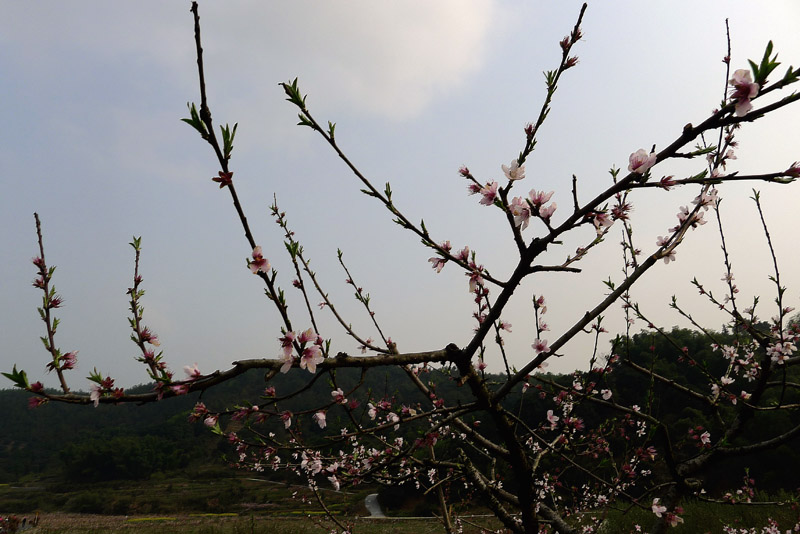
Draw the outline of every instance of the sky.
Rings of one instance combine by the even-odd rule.
[[[335,121],[337,140],[358,168],[376,184],[391,183],[395,204],[414,222],[423,218],[434,239],[477,251],[477,259],[498,277],[508,276],[515,263],[513,240],[500,211],[480,205],[457,172],[465,164],[480,181],[496,181],[524,144],[523,126],[536,118],[545,93],[542,72],[558,66],[560,40],[574,26],[581,2],[488,0],[295,2],[199,2],[209,100],[215,124],[239,123],[231,165],[237,190],[257,240],[277,272],[298,328],[308,328],[279,231],[268,211],[274,194],[327,293],[361,335],[375,337],[336,260],[339,248],[356,282],[368,292],[377,318],[402,352],[466,345],[475,323],[465,275],[450,264],[438,275],[427,261],[432,254],[413,235],[396,226],[381,205],[359,193],[361,186],[319,135],[297,125],[296,112],[277,84],[297,77],[311,113],[321,122]],[[180,378],[182,366],[197,363],[202,372],[228,368],[237,359],[278,357],[280,324],[259,280],[245,268],[249,250],[228,194],[210,180],[220,170],[211,150],[182,119],[189,101],[199,102],[190,2],[148,0],[124,3],[83,0],[75,2],[0,2],[0,184],[0,369],[8,372],[14,364],[47,385],[56,385],[39,338],[45,331],[36,311],[42,295],[31,285],[37,248],[33,212],[42,218],[47,262],[58,267],[53,283],[64,299],[56,345],[64,352],[78,350],[78,368],[68,376],[71,387],[85,390],[93,367],[127,387],[149,380],[129,336],[127,290],[133,279],[132,235],[142,237],[145,323],[160,336],[166,360]],[[566,216],[573,173],[578,177],[579,196],[587,200],[610,185],[609,168],[627,168],[628,156],[639,148],[664,147],[690,122],[698,124],[720,103],[725,83],[726,17],[730,25],[733,69],[747,68],[747,59],[759,59],[771,38],[784,68],[800,62],[800,5],[790,0],[765,3],[666,1],[590,2],[582,27],[585,38],[574,48],[580,63],[564,75],[518,191],[554,190],[557,223]],[[772,263],[752,200],[752,187],[760,188],[788,305],[798,306],[800,253],[795,244],[800,183],[782,187],[765,183],[723,186],[721,212],[742,303],[760,294],[759,316],[775,315]],[[577,274],[549,274],[532,278],[519,288],[503,318],[514,326],[505,343],[512,365],[523,366],[533,355],[532,293],[547,297],[551,342],[605,294],[604,280],[622,279],[617,226]],[[687,325],[668,305],[672,294],[705,326],[718,329],[726,319],[689,284],[696,277],[721,296],[723,267],[716,224],[708,224],[690,233],[673,263],[654,267],[632,296],[662,326]],[[799,104],[739,131],[740,147],[728,170],[744,173],[776,172],[800,159],[796,133],[800,110]],[[635,239],[646,255],[697,194],[697,188],[637,193],[633,198]],[[567,346],[548,369],[564,372],[587,367],[593,341],[587,334]],[[359,351],[322,310],[320,331],[338,353]],[[547,261],[558,262],[593,237],[587,228],[547,251]],[[684,177],[703,170],[703,161],[661,163],[654,173]],[[607,354],[611,335],[624,327],[619,306],[612,307],[599,350]],[[498,352],[489,350],[490,370],[501,371]],[[543,229],[532,224],[525,234],[529,240]]]

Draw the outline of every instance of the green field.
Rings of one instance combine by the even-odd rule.
[[[146,482],[112,482],[78,486],[65,484],[57,480],[33,479],[16,484],[0,484],[0,515],[12,514],[31,517],[38,512],[41,521],[32,534],[132,533],[281,534],[327,533],[336,527],[315,504],[313,494],[304,485],[258,479],[250,473],[233,473],[225,468],[202,470],[177,476],[156,476]],[[386,510],[391,517],[387,519],[370,519],[364,504],[365,496],[378,490],[374,487],[338,492],[322,490],[328,509],[343,523],[354,528],[357,533],[369,534],[386,532],[416,534],[444,532],[437,518],[409,519],[400,516],[428,515],[439,512],[428,499],[418,496],[407,500],[395,509]],[[676,534],[721,533],[724,525],[748,528],[765,526],[768,518],[778,519],[782,532],[792,528],[800,515],[797,505],[773,506],[737,506],[691,501],[685,504],[684,524],[669,530]],[[609,512],[607,516],[594,515],[606,519],[599,532],[606,534],[629,533],[637,523],[648,528],[654,517],[648,508]],[[470,517],[463,520],[463,532],[470,534],[501,528],[499,522],[492,517]],[[584,514],[572,520],[591,522],[592,514]],[[486,514],[486,509],[465,509],[469,514]]]

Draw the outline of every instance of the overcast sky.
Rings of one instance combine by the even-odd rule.
[[[230,168],[254,233],[290,296],[297,327],[306,327],[280,234],[267,211],[274,194],[329,294],[364,337],[372,335],[335,258],[340,247],[355,279],[370,294],[377,318],[402,351],[439,349],[452,342],[463,347],[471,335],[473,306],[464,274],[451,265],[435,275],[417,238],[393,224],[381,206],[358,192],[361,187],[318,135],[296,125],[296,113],[277,84],[297,77],[317,120],[337,122],[337,139],[360,169],[377,184],[391,182],[396,204],[414,221],[423,218],[435,239],[477,250],[479,260],[501,279],[513,268],[515,250],[501,213],[468,196],[457,168],[464,163],[482,181],[498,180],[524,143],[523,126],[535,118],[545,93],[542,72],[558,65],[560,39],[570,31],[581,7],[578,1],[361,1],[339,2],[200,2],[210,107],[216,123],[240,123]],[[148,381],[128,332],[126,291],[133,277],[132,235],[142,236],[145,321],[160,337],[167,361],[179,377],[182,366],[197,362],[204,373],[226,368],[236,359],[277,356],[280,323],[259,282],[244,266],[250,252],[227,193],[210,180],[220,170],[210,149],[184,122],[187,101],[199,101],[189,1],[84,2],[0,2],[0,180],[3,186],[0,198],[0,368],[7,372],[15,362],[33,378],[55,383],[43,370],[48,358],[38,339],[45,331],[35,309],[42,296],[31,285],[37,251],[33,212],[42,217],[48,263],[58,266],[53,283],[65,300],[56,344],[64,351],[79,350],[79,366],[70,379],[73,388],[88,388],[85,378],[94,366],[126,386]],[[785,64],[800,64],[800,6],[796,2],[682,1],[606,1],[590,4],[583,25],[585,38],[575,50],[581,62],[565,74],[519,190],[553,189],[564,220],[573,173],[579,178],[579,195],[586,200],[610,184],[609,167],[626,168],[629,154],[640,148],[667,146],[688,122],[699,123],[720,103],[724,86],[725,18],[730,20],[733,69],[746,68],[748,58],[759,59],[769,38]],[[748,185],[722,188],[723,223],[730,236],[735,277],[745,301],[762,294],[761,316],[773,316],[770,259],[750,197],[752,186],[760,187],[790,304],[797,306],[800,258],[795,244],[800,186]],[[619,280],[618,227],[577,275],[544,275],[522,286],[504,318],[514,326],[506,341],[512,363],[522,365],[533,356],[531,293],[546,295],[551,341],[602,297],[606,279]],[[633,295],[664,326],[685,324],[667,307],[672,293],[709,327],[718,328],[725,319],[688,284],[695,275],[721,295],[723,267],[714,223],[692,232],[673,263],[656,267]],[[800,105],[740,131],[741,148],[729,169],[747,173],[780,171],[800,158],[797,136]],[[633,213],[637,244],[650,253],[697,189],[636,194]],[[572,343],[550,369],[564,371],[586,366],[590,341]],[[334,351],[356,352],[357,346],[326,320],[321,334],[334,340]],[[656,175],[688,176],[704,168],[701,161],[658,166]],[[557,262],[592,236],[589,228],[547,254]],[[618,317],[609,319],[612,332],[623,325]],[[532,224],[525,236],[531,238],[542,228]],[[496,354],[488,363],[500,371]]]

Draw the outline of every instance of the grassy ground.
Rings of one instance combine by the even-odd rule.
[[[142,483],[121,482],[80,486],[62,486],[52,481],[32,480],[24,484],[0,485],[0,515],[12,514],[31,517],[35,511],[41,512],[40,526],[30,534],[101,534],[123,532],[134,534],[178,533],[223,534],[325,534],[335,527],[313,503],[313,496],[305,486],[255,480],[250,473],[233,476],[228,470],[155,478]],[[800,516],[797,506],[735,506],[688,501],[683,516],[685,523],[669,531],[675,534],[719,534],[723,525],[748,528],[765,526],[769,517],[778,520],[783,532],[793,527]],[[385,533],[420,534],[444,532],[437,519],[368,519],[363,499],[376,488],[365,488],[358,492],[323,491],[328,508],[344,523],[354,525],[359,534]],[[633,509],[626,513],[615,511],[609,513],[600,532],[604,534],[629,534],[637,523],[647,529],[654,519],[651,510]],[[495,519],[469,519],[464,524],[465,534],[478,534],[482,528],[494,530],[501,526]],[[411,503],[396,512],[414,515],[425,511],[424,503]]]
[[[318,516],[290,518],[284,517],[252,516],[248,517],[202,516],[140,516],[127,518],[123,516],[96,516],[69,514],[43,514],[37,529],[26,531],[30,534],[106,534],[117,533],[140,534],[162,534],[166,532],[180,534],[319,534],[328,532],[336,526],[327,519]],[[376,520],[357,518],[349,520],[359,534],[382,534],[388,532],[395,534],[430,534],[443,532],[442,527],[437,520],[392,519]],[[478,534],[482,529],[467,524],[464,530],[465,534]],[[485,527],[489,527],[494,523],[479,519]]]

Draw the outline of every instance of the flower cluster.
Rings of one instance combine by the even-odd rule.
[[[525,230],[528,226],[530,217],[535,216],[541,218],[545,223],[549,224],[551,218],[557,208],[557,204],[554,202],[547,206],[544,205],[550,201],[554,191],[547,192],[531,189],[527,198],[519,197],[512,198],[509,209],[514,219],[514,223],[521,230]]]
[[[324,339],[310,328],[298,334],[293,331],[287,332],[280,339],[282,350],[282,358],[284,362],[280,370],[283,373],[287,373],[297,360],[293,354],[296,343],[300,353],[299,363],[300,369],[307,369],[311,374],[316,373],[316,368],[324,359],[323,348]]]

